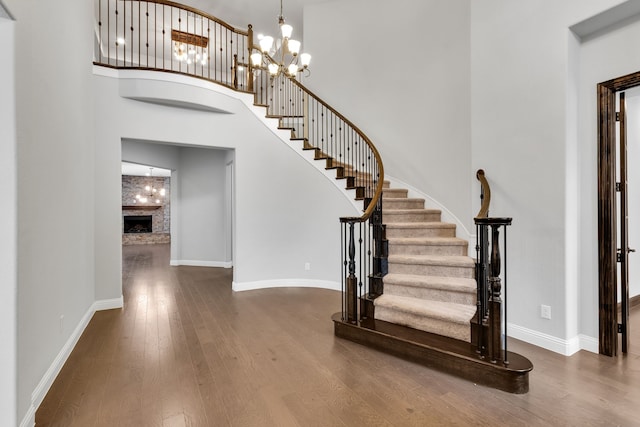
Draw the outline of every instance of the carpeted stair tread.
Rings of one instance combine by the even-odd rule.
[[[424,203],[425,201],[426,200],[422,198],[418,198],[400,197],[394,197],[396,198],[391,197],[389,201],[391,202],[398,201],[405,201],[420,202]]]
[[[387,228],[392,228],[415,229],[425,228],[444,229],[455,229],[456,225],[451,223],[437,222],[400,222],[394,223],[387,224]]]
[[[427,288],[443,290],[454,292],[461,292],[468,293],[476,295],[476,281],[473,279],[454,277],[428,276],[421,275],[399,274],[387,274],[384,278],[385,285],[389,284],[407,286],[419,288]]]
[[[452,237],[401,237],[395,236],[396,232],[388,236],[389,249],[389,253],[397,255],[429,255],[468,256],[468,242],[464,240],[454,237],[452,232]],[[412,233],[404,233],[411,235]]]
[[[445,223],[438,221],[434,221],[426,222],[422,221],[420,222],[385,222],[387,234],[387,238],[410,238],[433,237],[455,237],[456,229],[455,224]]]
[[[425,300],[409,297],[390,295],[386,294],[379,297],[375,300],[375,306],[409,314],[458,324],[469,328],[469,322],[476,311],[476,306],[436,301]]]
[[[455,237],[391,237],[387,240],[391,243],[398,245],[418,245],[441,246],[468,246],[468,241]]]
[[[392,200],[398,200],[396,199],[386,199],[383,203],[383,215],[385,223],[398,223],[421,222],[440,222],[441,218],[441,211],[437,209],[424,209],[421,207],[401,209],[385,209],[385,202]]]
[[[383,215],[392,214],[402,214],[419,212],[432,213],[437,214],[441,213],[441,210],[437,209],[426,209],[428,208],[421,209],[423,208],[417,209],[389,209],[385,208],[383,203]]]
[[[473,260],[467,256],[453,255],[411,254],[399,255],[395,254],[388,257],[388,274],[405,274],[431,276],[474,278],[475,274],[475,264]]]
[[[388,258],[389,263],[411,264],[416,265],[436,265],[456,267],[464,267],[475,268],[475,262],[471,258],[464,256],[422,255],[390,255]]]
[[[397,198],[384,198],[383,208],[389,209],[424,209],[425,205],[425,200],[418,198],[399,197]]]
[[[383,199],[396,198],[408,198],[408,191],[407,189],[395,188],[387,188],[383,190]]]

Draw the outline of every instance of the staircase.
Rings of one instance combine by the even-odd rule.
[[[384,166],[377,148],[359,128],[294,78],[284,74],[272,76],[265,67],[247,63],[250,55],[257,51],[251,25],[245,30],[238,29],[217,18],[172,2],[148,0],[139,4],[136,12],[132,2],[126,6],[115,0],[97,0],[95,64],[118,69],[129,68],[184,74],[211,81],[236,91],[253,94],[255,106],[265,108],[265,117],[274,119],[274,127],[290,131],[290,138],[296,149],[314,153],[306,159],[321,161],[320,168],[335,175],[362,205],[363,211],[360,216],[340,218],[341,243],[335,246],[341,257],[342,295],[341,311],[332,316],[336,335],[478,383],[515,393],[525,393],[528,389],[528,374],[533,365],[526,358],[511,352],[501,342],[500,266],[498,228],[511,225],[511,218],[487,218],[488,202],[476,219],[476,226],[480,227],[478,264],[467,256],[468,243],[456,237],[456,225],[442,222],[440,211],[426,208],[424,199],[410,198],[406,189],[390,188],[384,177]],[[229,40],[205,51],[210,60],[190,65],[171,53],[165,58],[165,46],[173,45],[174,29],[180,34],[186,29],[192,40],[208,40],[209,34],[219,35],[219,40]],[[165,16],[171,16],[178,27],[149,36],[148,22],[165,22]],[[125,28],[131,29],[130,39],[147,42],[126,44],[113,43]],[[203,22],[200,26],[188,25],[196,17]],[[489,257],[489,227],[492,234]]]
[[[467,256],[468,242],[455,237],[455,225],[441,222],[439,210],[424,208],[425,199],[408,198],[408,190],[385,188],[383,192],[383,219],[386,225],[386,233],[389,244],[388,273],[384,278],[384,294],[375,299],[375,318],[381,320],[465,341],[470,341],[470,321],[476,311],[475,262]]]
[[[528,389],[528,373],[533,368],[529,360],[509,351],[509,363],[503,364],[480,355],[477,344],[472,337],[472,326],[476,327],[478,310],[475,260],[468,256],[468,242],[456,237],[456,224],[442,222],[440,210],[425,208],[425,199],[408,197],[408,189],[390,188],[389,181],[382,181],[382,225],[377,222],[375,213],[353,236],[354,218],[346,218],[342,225],[343,242],[351,242],[343,248],[345,254],[351,251],[351,244],[355,243],[354,253],[344,258],[343,311],[332,316],[336,336],[343,338],[485,385],[514,393],[526,393]],[[354,199],[363,201],[363,211],[374,208],[371,200],[380,175],[361,171],[351,163],[345,163],[331,153],[331,147],[314,145],[308,138],[303,136],[304,129],[295,114],[272,114],[268,116],[278,120],[278,128],[290,130],[292,143],[302,141],[302,150],[314,152],[314,160],[322,162],[325,170],[335,170],[335,179],[344,181],[345,188],[355,190]],[[360,280],[351,275],[348,259],[360,259],[366,252],[372,258],[370,271],[359,271]],[[367,239],[381,243],[366,243]]]

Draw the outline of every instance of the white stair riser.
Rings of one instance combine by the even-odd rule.
[[[435,255],[458,256],[467,256],[467,245],[439,245],[417,244],[396,244],[390,240],[389,245],[389,252],[395,255]]]
[[[389,274],[405,274],[431,276],[468,278],[473,279],[475,275],[475,267],[466,267],[431,264],[412,264],[396,263],[389,259]]]
[[[455,228],[443,227],[431,227],[409,228],[399,228],[395,227],[391,224],[387,224],[386,231],[387,238],[402,237],[408,238],[413,237],[455,237]]]
[[[385,224],[392,223],[399,223],[414,222],[439,222],[441,219],[441,214],[438,212],[426,212],[418,210],[415,212],[397,213],[393,213],[385,212],[383,207],[383,218]],[[383,204],[384,207],[384,201]]]
[[[411,314],[385,307],[376,307],[376,319],[398,324],[433,333],[458,339],[464,341],[470,342],[470,326],[468,322],[464,324],[459,324],[438,319]]]

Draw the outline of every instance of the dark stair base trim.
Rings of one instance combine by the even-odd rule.
[[[367,319],[361,322],[361,326],[341,321],[341,313],[337,313],[332,316],[336,336],[394,355],[399,357],[482,385],[516,394],[528,393],[529,387],[529,373],[533,368],[532,363],[526,358],[516,353],[508,352],[508,366],[481,359],[469,343],[374,319]]]

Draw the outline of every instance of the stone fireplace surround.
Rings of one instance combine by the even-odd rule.
[[[124,216],[152,216],[152,233],[122,233],[122,239],[123,245],[147,244],[170,243],[171,239],[170,234],[170,177],[151,177],[124,175],[122,177],[122,212],[123,232],[124,230]],[[166,194],[159,205],[153,202],[141,203],[135,199],[135,195],[139,193],[147,185],[152,183],[155,188],[165,188]]]

